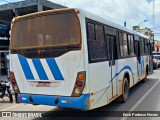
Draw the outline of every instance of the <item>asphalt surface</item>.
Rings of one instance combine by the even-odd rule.
[[[63,117],[67,115],[65,114],[70,114],[70,116],[74,115],[75,114],[79,114],[79,116],[81,116],[82,112],[78,110],[64,108],[49,106],[45,106],[41,105],[35,106],[27,104],[28,105],[23,104],[9,103],[9,99],[6,97],[4,98],[4,102],[1,98],[0,101],[0,112],[13,111],[46,111],[41,115],[44,116],[52,117],[53,120],[56,119],[56,120],[59,119],[85,119],[100,120],[98,119],[105,120],[160,120],[160,117],[106,117],[107,114],[114,114],[111,116],[114,116],[115,112],[110,112],[113,111],[118,111],[116,112],[123,111],[160,111],[160,69],[157,69],[156,71],[155,69],[153,74],[148,76],[147,81],[144,83],[139,83],[132,88],[130,89],[129,98],[127,102],[125,103],[121,103],[117,101],[114,101],[110,104],[100,108],[98,108],[90,112],[87,113],[90,114],[94,114],[93,117],[82,118],[82,117],[74,117],[76,118],[70,117]],[[17,120],[22,119],[33,119],[37,120],[42,119],[46,119],[44,118],[16,118]],[[0,120],[7,119],[11,119],[9,118],[0,118]],[[60,112],[63,111],[67,111],[67,113],[65,112]],[[58,117],[53,117],[55,116],[60,116]]]

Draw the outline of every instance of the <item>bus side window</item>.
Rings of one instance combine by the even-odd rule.
[[[88,30],[87,28],[88,32],[87,37],[89,40],[95,40],[95,33],[94,24],[88,23],[87,26]]]
[[[115,59],[117,59],[117,52],[116,41],[116,37],[115,36],[111,36],[112,48],[112,58],[113,62],[112,60],[112,65],[115,65]]]
[[[119,35],[120,41],[121,57],[122,57],[128,56],[129,52],[128,54],[129,50],[128,52],[128,46],[127,37],[126,33],[122,32],[124,33],[119,32],[122,34]]]
[[[104,39],[104,33],[103,26],[99,25],[95,25],[96,37],[97,42],[98,41],[102,41],[103,43]]]
[[[123,41],[122,32],[119,32],[119,40],[120,52],[120,56],[124,56],[123,45]]]
[[[133,56],[134,54],[134,44],[133,35],[128,35],[128,52],[130,56]]]
[[[106,43],[106,47],[108,55],[109,60],[112,60],[112,65],[115,65],[115,59],[117,59],[117,53],[116,40],[116,36],[110,35],[106,35],[105,38]],[[110,62],[109,64],[111,64]]]
[[[149,40],[145,39],[145,52],[147,56],[149,52],[148,51],[148,41]]]
[[[111,36],[107,35],[105,37],[105,43],[107,54],[108,60],[112,59],[110,57],[110,37]]]
[[[144,55],[145,51],[144,50],[144,40],[141,36],[140,41],[140,54],[141,56]]]
[[[121,57],[120,44],[119,32],[117,32],[116,37],[116,41],[117,53],[116,59],[119,59]]]
[[[107,55],[105,47],[104,35],[104,31],[103,26],[95,23],[92,23],[88,22],[87,25],[87,35],[88,33],[87,37],[88,49],[88,53],[89,63],[99,62],[106,61],[107,59]]]

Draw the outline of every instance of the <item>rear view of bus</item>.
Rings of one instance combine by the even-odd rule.
[[[11,69],[10,78],[11,78],[14,90],[17,95],[17,101],[20,103],[38,104],[65,107],[81,109],[83,110],[88,109],[88,101],[89,95],[86,91],[86,75],[84,61],[83,49],[80,23],[79,18],[78,12],[74,9],[63,9],[59,10],[54,10],[31,14],[19,17],[16,18],[13,22],[11,33],[11,46],[10,44],[11,54],[10,58],[11,64]]]

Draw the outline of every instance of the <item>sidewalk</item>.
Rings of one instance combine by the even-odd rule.
[[[155,70],[154,71],[152,74],[148,75],[148,77],[147,78],[160,79],[160,68],[159,68]]]

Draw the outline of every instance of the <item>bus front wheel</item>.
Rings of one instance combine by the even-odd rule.
[[[123,102],[123,103],[127,101],[129,93],[129,85],[128,78],[124,78],[122,88],[122,95],[121,95],[119,100],[121,101],[119,102]]]

